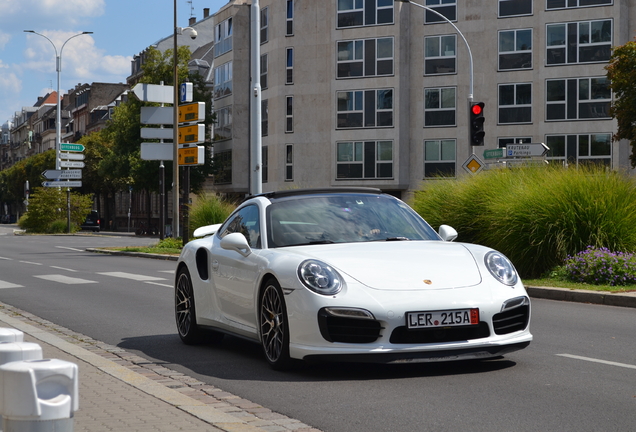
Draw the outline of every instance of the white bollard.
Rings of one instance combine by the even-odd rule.
[[[61,360],[53,359],[16,361],[0,366],[0,413],[3,417],[3,432],[73,432],[73,417],[79,406],[78,383],[78,368],[76,364]]]
[[[11,328],[0,328],[0,342],[23,342],[23,332],[19,330]]]

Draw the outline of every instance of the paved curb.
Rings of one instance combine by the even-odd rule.
[[[100,370],[144,392],[176,407],[220,429],[230,431],[266,432],[262,429],[251,426],[239,418],[216,409],[153,380],[70,342],[64,340],[46,330],[40,329],[20,320],[0,312],[0,321],[31,336],[36,339],[55,347],[68,354],[94,366]]]
[[[592,291],[562,288],[548,287],[536,287],[526,286],[526,290],[531,297],[536,298],[584,303],[597,304],[612,306],[627,307],[636,308],[636,292],[616,293],[601,291]]]
[[[163,260],[178,261],[178,255],[160,254],[147,253],[139,252],[135,252],[117,251],[105,249],[97,248],[87,248],[86,251],[89,252],[107,254],[121,256],[127,256],[147,258],[158,259]]]

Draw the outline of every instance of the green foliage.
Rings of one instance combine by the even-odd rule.
[[[566,258],[583,250],[589,246],[606,247],[614,251],[632,252],[636,250],[636,190],[634,182],[620,173],[591,168],[567,169],[551,167],[543,169],[510,169],[489,171],[455,181],[430,182],[414,198],[413,206],[433,227],[446,223],[457,229],[461,241],[483,244],[507,254],[523,277],[538,276],[563,263]]]
[[[60,225],[60,221],[64,221],[64,226],[63,233],[67,230],[67,191],[59,188],[36,188],[32,193],[27,211],[24,216],[19,219],[19,226],[28,232],[39,233],[45,233],[58,232]],[[71,209],[71,221],[72,229],[75,230],[83,223],[92,206],[92,201],[90,196],[71,193],[70,207]]]
[[[160,243],[158,243],[155,247],[155,248],[162,249],[181,249],[183,245],[183,242],[181,238],[176,238],[168,237],[158,242]]]
[[[614,136],[614,140],[625,139],[629,140],[632,147],[632,152],[630,156],[632,167],[636,167],[636,121],[636,88],[634,84],[636,81],[636,42],[631,41],[619,47],[614,47],[608,66],[606,66],[607,76],[610,81],[610,86],[614,94],[614,100],[611,105],[610,114],[617,119],[618,128],[617,132]]]
[[[199,227],[215,224],[222,223],[236,207],[234,204],[224,200],[215,195],[203,195],[198,198],[195,203],[191,206],[189,216],[189,230],[191,238],[194,230]]]
[[[25,184],[28,179],[31,188],[39,186],[43,180],[41,174],[45,170],[55,168],[55,153],[53,149],[40,154],[38,154],[18,162],[11,167],[7,169],[0,171],[0,201],[16,203],[22,202],[25,198]]]
[[[556,271],[562,273],[563,277],[567,280],[595,285],[608,285],[612,286],[636,284],[636,257],[633,253],[612,252],[606,248],[589,247],[587,249],[567,258],[564,265]]]

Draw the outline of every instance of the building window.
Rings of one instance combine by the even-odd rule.
[[[451,21],[457,21],[457,4],[456,0],[426,0],[426,4],[429,8],[434,10],[442,15]],[[435,13],[425,10],[425,23],[442,23],[447,21]]]
[[[424,75],[452,74],[456,73],[456,35],[445,35],[443,36],[437,36],[425,37],[425,60]]]
[[[553,9],[557,9],[574,8],[595,6],[612,5],[614,0],[547,0],[546,9],[550,10]]]
[[[610,118],[611,91],[609,80],[605,77],[597,77],[595,78],[578,78],[551,80],[546,80],[546,120],[550,120],[603,119]]]
[[[573,164],[577,165],[588,164],[594,164],[604,166],[611,167],[612,149],[611,143],[613,138],[611,133],[600,133],[596,134],[562,135],[556,135],[546,136],[546,144],[549,148],[547,159],[555,161],[561,161],[565,164]]]
[[[293,131],[293,96],[287,96],[286,99],[286,121],[285,132],[288,133],[292,133]]]
[[[337,12],[338,28],[347,27],[368,26],[388,24],[393,24],[394,16],[394,0],[337,0]]]
[[[268,136],[268,100],[264,98],[261,102],[261,136]]]
[[[293,77],[294,49],[290,47],[286,49],[286,84],[293,84]]]
[[[455,177],[456,173],[456,139],[446,139],[442,140],[424,140],[424,178],[445,177]]]
[[[424,90],[424,127],[456,126],[456,87],[447,87],[445,88],[429,88]]]
[[[360,128],[393,127],[393,89],[380,89],[378,90],[364,90],[337,92],[337,128]]]
[[[293,29],[294,8],[294,4],[293,0],[287,0],[286,17],[286,36],[290,36],[294,34]]]
[[[546,61],[548,65],[600,62],[606,62],[610,59],[612,40],[612,19],[551,24],[546,25],[547,51]]]
[[[393,178],[393,141],[360,141],[358,142],[343,142],[337,143],[337,179],[362,179]]]
[[[214,98],[217,99],[232,94],[232,62],[227,62],[214,69]]]
[[[267,183],[268,181],[268,148],[267,146],[263,146],[261,150],[262,150],[261,157],[261,165],[262,179],[262,183]]]
[[[215,174],[214,175],[214,184],[232,184],[232,151],[230,150],[220,152],[215,153],[213,158]]]
[[[267,89],[268,87],[268,54],[262,54],[260,58],[260,80],[261,88],[263,89]]]
[[[286,147],[285,171],[285,181],[293,181],[293,145],[291,144],[287,144]]]
[[[519,30],[507,30],[499,32],[499,70],[532,69],[532,29],[521,29]]]
[[[531,15],[533,6],[533,0],[499,0],[499,17],[506,17],[527,15]]]
[[[268,42],[268,7],[264,7],[261,11],[260,18],[260,43],[263,44],[267,42]]]
[[[232,137],[232,106],[228,106],[216,110],[215,112],[217,121],[214,127],[214,141],[219,141],[233,138]]]
[[[368,39],[341,41],[337,41],[337,78],[343,78],[362,77],[388,75],[393,75],[393,36],[388,38]]]
[[[521,144],[532,143],[532,138],[530,137],[506,137],[502,138],[498,138],[498,147],[501,148],[505,148],[507,145],[512,144]]]
[[[232,50],[232,17],[226,20],[215,26],[215,33],[214,56],[217,57],[223,54]]]
[[[520,84],[511,84],[499,85],[499,91],[498,124],[532,123],[531,113],[532,105],[531,90],[532,86],[530,83],[524,83]]]

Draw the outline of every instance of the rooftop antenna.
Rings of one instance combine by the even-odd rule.
[[[191,9],[190,13],[190,17],[193,17],[194,15],[194,13],[193,0],[187,0],[187,3],[191,4],[190,5],[190,9]]]

